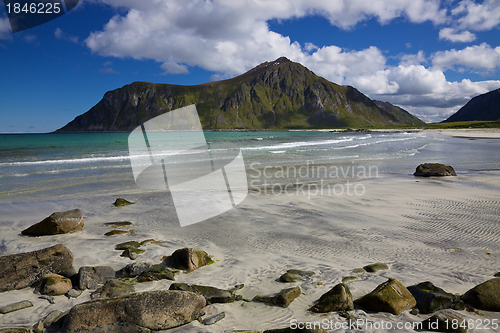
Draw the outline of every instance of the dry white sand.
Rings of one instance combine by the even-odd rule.
[[[338,314],[310,314],[307,310],[319,297],[352,273],[353,269],[377,262],[387,263],[391,269],[373,274],[359,274],[360,280],[348,282],[355,299],[362,296],[390,277],[398,279],[406,286],[429,281],[449,292],[462,294],[472,287],[489,279],[500,269],[500,171],[465,176],[441,178],[418,178],[406,176],[361,181],[366,190],[364,195],[330,195],[317,193],[286,195],[250,195],[239,207],[211,220],[180,228],[161,205],[163,194],[129,194],[128,198],[138,203],[124,208],[112,208],[113,197],[101,197],[53,203],[22,203],[2,206],[0,230],[7,241],[3,255],[35,250],[62,242],[73,251],[75,268],[85,265],[110,265],[116,270],[132,262],[119,256],[121,252],[113,249],[115,244],[126,241],[153,238],[165,243],[146,245],[147,252],[136,259],[159,263],[163,255],[169,255],[176,249],[188,246],[206,250],[217,262],[188,274],[176,274],[176,281],[226,288],[243,283],[246,287],[239,292],[248,300],[259,294],[270,294],[291,286],[301,286],[302,294],[286,309],[250,302],[209,305],[206,309],[207,316],[225,311],[227,317],[211,327],[195,322],[168,332],[219,332],[248,329],[258,330],[285,327],[294,319],[301,322],[344,321]],[[87,290],[79,298],[70,300],[63,296],[57,297],[53,306],[28,289],[0,293],[0,306],[26,299],[32,300],[34,307],[0,316],[0,327],[29,327],[55,309],[68,310],[72,305],[90,300]],[[55,211],[76,208],[77,204],[87,216],[84,230],[73,234],[30,238],[19,236],[20,231]],[[429,315],[412,316],[407,311],[398,316],[386,313],[369,313],[357,308],[352,315],[375,323],[419,322]],[[277,278],[288,269],[312,270],[317,274],[308,282],[286,284],[276,282]],[[135,235],[108,237],[102,235],[110,229],[102,226],[102,222],[125,221],[134,222]],[[500,313],[480,311],[482,315],[461,311],[463,317],[477,320],[500,319]],[[169,288],[170,280],[135,285],[137,291]],[[368,329],[362,327],[349,332],[414,332],[409,330]],[[330,330],[337,333],[345,330]]]
[[[427,131],[441,134],[449,136],[462,138],[479,139],[500,139],[500,128],[491,128],[489,129],[453,129],[431,130],[425,130]]]

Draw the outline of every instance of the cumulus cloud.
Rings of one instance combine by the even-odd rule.
[[[456,8],[452,9],[451,14],[458,17],[457,26],[465,30],[488,30],[498,26],[500,23],[500,2],[497,0],[484,0],[481,4],[470,0],[462,0]]]
[[[462,31],[458,32],[456,29],[450,28],[444,28],[440,30],[439,35],[439,39],[450,40],[448,41],[455,42],[470,42],[475,40],[477,36],[469,31]]]
[[[435,65],[449,68],[457,65],[471,68],[482,69],[493,69],[500,68],[500,47],[493,48],[486,43],[481,43],[483,44],[467,47],[461,50],[456,50],[454,49],[442,52],[437,52],[434,56],[432,62]]]
[[[8,18],[1,18],[0,16],[0,40],[4,40],[11,39],[11,33],[12,31],[9,20]]]
[[[485,29],[498,25],[497,10],[499,6],[497,0],[486,0],[481,4],[465,0],[449,11],[441,6],[441,0],[287,0],[120,0],[99,0],[103,3],[123,9],[107,23],[101,31],[92,32],[84,43],[95,53],[119,58],[152,59],[158,61],[164,74],[181,74],[189,72],[189,67],[196,66],[215,73],[213,79],[226,78],[240,74],[261,63],[284,55],[294,61],[301,63],[325,78],[339,84],[348,84],[356,87],[373,98],[384,99],[399,105],[410,106],[422,114],[426,114],[424,108],[429,107],[432,113],[441,108],[444,114],[462,105],[471,97],[500,87],[500,81],[473,82],[466,80],[455,82],[448,82],[443,71],[457,65],[478,68],[498,68],[498,50],[484,44],[457,51],[453,50],[427,56],[421,50],[416,54],[401,55],[398,66],[389,66],[383,51],[374,46],[359,50],[346,50],[334,45],[318,46],[311,43],[300,44],[287,37],[270,30],[267,21],[272,19],[283,20],[303,17],[309,15],[322,15],[332,24],[342,29],[351,29],[361,22],[374,18],[384,25],[396,18],[403,18],[413,23],[430,22],[438,26],[454,22],[451,27],[442,27],[439,38],[452,41],[470,42],[476,37],[471,31]],[[432,66],[426,68],[427,60],[432,61]]]

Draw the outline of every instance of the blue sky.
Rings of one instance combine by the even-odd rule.
[[[401,106],[426,121],[441,121],[456,111],[473,97],[500,87],[500,0],[442,0],[215,0],[81,0],[76,8],[59,18],[37,27],[13,34],[4,7],[0,5],[0,132],[49,132],[61,127],[99,102],[106,91],[113,90],[135,81],[193,85],[236,76],[263,62],[285,56],[335,83],[352,85],[373,99],[380,99]]]

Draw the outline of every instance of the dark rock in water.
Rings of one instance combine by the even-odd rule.
[[[357,268],[353,270],[352,273],[355,274],[359,274],[366,273],[366,270],[363,268]]]
[[[110,236],[118,235],[123,234],[135,234],[135,230],[112,230],[110,231],[105,233],[104,235],[109,237]]]
[[[135,203],[131,202],[130,202],[122,198],[117,198],[113,204],[114,206],[118,207],[130,205]]]
[[[430,331],[444,332],[457,333],[466,333],[469,328],[468,321],[459,315],[454,313],[450,311],[445,311],[438,313],[427,319],[422,322],[423,330]]]
[[[46,218],[42,221],[22,231],[22,235],[34,236],[53,235],[60,234],[64,234],[76,231],[82,229],[84,225],[83,217],[81,211],[78,209],[62,212],[56,212],[52,214]]]
[[[0,308],[0,314],[5,314],[16,311],[24,309],[28,307],[32,307],[33,305],[29,300],[25,300],[23,301],[22,301],[14,303],[1,307]]]
[[[201,295],[205,297],[207,304],[218,303],[225,303],[234,302],[237,296],[231,291],[208,286],[194,285],[189,285],[186,283],[172,283],[169,289],[172,290],[180,290],[194,292]]]
[[[29,286],[39,281],[46,273],[58,273],[67,270],[72,266],[73,260],[73,256],[70,250],[62,244],[60,244],[40,250],[32,252],[16,254],[0,257],[0,292],[17,289],[21,289]]]
[[[290,288],[282,290],[276,294],[272,296],[265,296],[259,295],[255,296],[253,300],[257,302],[262,302],[267,303],[274,306],[279,306],[285,308],[289,306],[293,301],[296,298],[302,293],[300,287],[293,287],[295,288]]]
[[[177,269],[186,270],[188,273],[200,267],[214,263],[214,262],[211,258],[205,251],[191,248],[184,248],[175,251],[172,255],[167,258],[166,261],[167,266]]]
[[[47,295],[43,295],[39,297],[39,299],[43,299],[48,301],[51,304],[55,304],[54,297],[52,296]]]
[[[127,227],[132,225],[133,223],[129,221],[118,221],[116,222],[109,222],[103,223],[104,226],[115,227]]]
[[[498,272],[493,275],[496,277],[500,277],[500,272]]]
[[[360,278],[356,276],[347,276],[342,279],[342,283],[346,283],[352,281],[358,280]]]
[[[321,296],[314,306],[309,310],[317,313],[324,313],[336,311],[349,311],[354,309],[353,300],[349,287],[345,284],[342,283],[335,286],[329,291]]]
[[[0,333],[31,333],[33,332],[29,329],[25,328],[2,328],[1,330],[0,328]]]
[[[493,311],[500,312],[500,278],[494,278],[483,283],[471,289],[464,294],[461,298],[465,303],[470,305],[477,309],[488,311]]]
[[[299,282],[303,281],[312,276],[316,274],[315,273],[311,271],[307,271],[291,269],[287,271],[287,272],[280,276],[279,281],[285,283]]]
[[[207,325],[212,325],[216,323],[225,318],[225,312],[221,312],[221,313],[211,316],[202,320],[202,324]]]
[[[101,286],[109,280],[115,278],[115,271],[111,267],[107,266],[98,266],[94,267],[88,266],[84,266],[79,269],[78,278],[78,287],[80,290],[89,289],[94,289]]]
[[[174,275],[177,272],[158,264],[155,265],[152,265],[149,269],[138,276],[137,281],[142,282],[154,281],[159,280],[166,279],[171,280],[175,280]]]
[[[128,265],[116,272],[116,277],[119,278],[130,278],[138,276],[143,273],[147,271],[152,265],[150,263],[144,262],[139,262],[137,263],[133,263]]]
[[[452,167],[437,163],[426,163],[418,166],[415,171],[414,176],[428,177],[433,176],[457,176],[456,173]]]
[[[118,297],[122,297],[131,294],[135,292],[135,289],[132,284],[121,281],[117,279],[111,279],[106,282],[103,287],[98,289],[90,295],[91,299],[110,298]]]
[[[371,264],[363,267],[364,270],[369,273],[374,273],[381,270],[388,270],[389,268],[387,264],[383,263],[374,263],[376,264]]]
[[[42,284],[40,290],[41,293],[45,295],[54,296],[63,295],[69,291],[72,287],[72,283],[70,279],[54,273],[50,273],[45,275],[42,279]]]
[[[408,290],[397,280],[391,277],[389,280],[376,287],[372,292],[354,301],[358,305],[366,310],[378,312],[388,312],[397,315],[401,314],[403,311],[411,309],[416,306],[416,300]]]
[[[199,318],[206,304],[203,296],[191,292],[162,290],[137,293],[121,298],[116,298],[101,300],[95,300],[74,306],[65,318],[62,331],[66,333],[93,332],[122,333],[127,332],[143,332],[165,330],[183,325]]]
[[[125,250],[130,248],[134,248],[138,249],[141,245],[141,243],[137,241],[130,241],[126,242],[115,245],[115,249],[118,250]]]
[[[121,255],[123,257],[127,257],[131,259],[131,260],[135,260],[137,259],[139,254],[141,254],[145,252],[145,250],[142,250],[134,248],[130,248],[125,250],[124,250]]]
[[[406,288],[409,290],[416,300],[419,312],[424,313],[432,313],[444,309],[450,309],[461,310],[465,309],[465,305],[459,296],[449,293],[440,288],[435,286],[430,282],[425,282]]]

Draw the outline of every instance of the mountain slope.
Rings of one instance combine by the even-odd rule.
[[[270,129],[351,127],[403,125],[418,122],[418,118],[378,107],[374,102],[351,86],[340,86],[318,76],[303,66],[284,58],[280,58],[272,62],[266,62],[243,74],[232,79],[193,86],[186,86],[137,82],[106,93],[101,101],[86,113],[77,117],[56,132],[130,131],[144,122],[166,112],[195,103],[204,129]]]
[[[412,125],[425,125],[426,123],[418,118],[414,116],[407,111],[400,107],[391,104],[391,103],[387,102],[383,102],[378,100],[374,100],[374,103],[380,108],[395,115],[401,122]]]
[[[496,121],[500,120],[500,89],[497,89],[473,98],[464,106],[443,122],[477,121]]]

